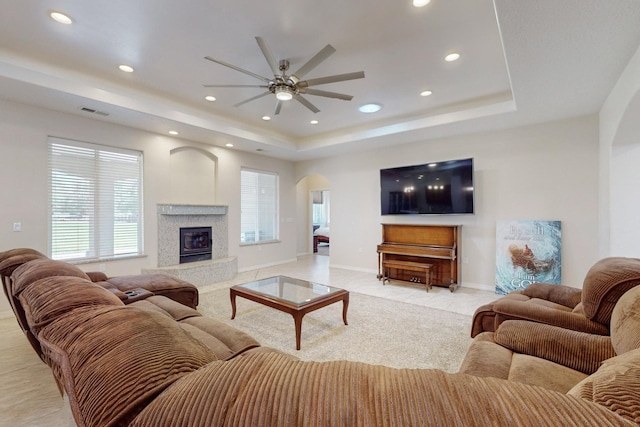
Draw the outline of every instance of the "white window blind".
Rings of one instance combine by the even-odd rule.
[[[102,146],[50,137],[48,141],[49,149],[48,161],[49,169],[49,207],[50,255],[52,259],[77,260],[95,260],[143,254],[143,222],[142,197],[143,157],[142,152]]]
[[[278,240],[278,214],[277,210],[278,202],[278,174],[246,169],[241,169],[241,243],[257,243]]]

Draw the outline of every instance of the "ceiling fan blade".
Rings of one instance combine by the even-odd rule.
[[[271,80],[267,78],[256,74],[250,71],[246,70],[225,62],[207,56],[207,57],[204,58],[206,59],[219,64],[225,66],[253,77],[263,81],[267,83]]]
[[[293,97],[314,113],[317,113],[321,111],[316,107],[313,104],[303,97],[301,95],[298,94]]]
[[[278,115],[280,113],[282,105],[282,101],[278,100],[275,107],[274,115]]]
[[[280,75],[278,63],[272,53],[269,47],[265,41],[260,37],[255,37],[256,40],[261,50],[271,69],[274,75]]]
[[[211,84],[207,85],[203,85],[203,87],[216,88],[223,88],[228,87],[226,88],[234,87],[238,87],[257,88],[268,88],[268,86],[264,85],[216,85]]]
[[[319,85],[349,80],[359,79],[365,77],[363,70],[359,72],[355,72],[343,74],[311,79],[304,81],[299,82],[298,86],[302,87],[306,87]]]
[[[353,96],[339,93],[320,90],[308,88],[301,88],[300,91],[306,94],[311,95],[327,97],[337,99],[349,101],[352,100]]]
[[[301,78],[317,66],[326,59],[337,50],[329,44],[322,49],[313,57],[308,61],[299,69],[294,73],[293,73],[297,78]]]
[[[269,91],[263,93],[248,99],[234,105],[235,108],[244,104],[260,98],[270,94],[272,93]]]

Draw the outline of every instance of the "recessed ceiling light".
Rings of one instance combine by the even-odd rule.
[[[370,103],[362,105],[359,107],[359,111],[365,113],[374,113],[379,111],[382,107],[382,105],[375,103]]]
[[[177,135],[180,133],[176,132],[178,131],[172,130],[168,132],[169,134],[173,135]]]
[[[212,102],[216,101],[216,98],[214,96],[208,95],[209,96],[205,96],[205,100],[210,101],[208,102]]]
[[[316,125],[320,122],[317,120],[311,120],[310,123],[312,125]]]
[[[262,117],[262,120],[267,121],[271,120],[271,117],[266,115]]]
[[[67,15],[64,14],[59,12],[50,12],[50,17],[59,23],[63,24],[68,25],[72,24],[73,22],[72,18]]]
[[[129,73],[132,73],[134,70],[131,66],[123,64],[122,65],[118,65],[120,66],[118,67],[121,71]]]
[[[432,95],[432,91],[430,90],[425,90],[420,93],[420,96],[425,97]]]
[[[447,55],[446,54],[445,61],[450,62],[458,60],[460,58],[460,54],[454,52]]]
[[[425,6],[430,3],[430,0],[413,0],[413,5],[416,7],[421,7]]]
[[[230,148],[234,146],[232,143],[226,143],[225,145],[226,147],[230,147]]]

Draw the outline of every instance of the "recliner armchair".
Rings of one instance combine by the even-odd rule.
[[[640,259],[620,257],[603,258],[594,264],[585,277],[582,290],[563,285],[554,285],[543,283],[534,283],[522,291],[515,291],[491,303],[479,307],[474,314],[471,331],[472,338],[483,332],[494,332],[505,320],[527,320],[591,334],[609,335],[609,325],[613,309],[617,301],[626,291],[640,284]]]
[[[563,393],[571,391],[584,398],[586,382],[604,379],[613,372],[624,372],[629,366],[633,366],[633,371],[627,372],[634,382],[630,384],[638,396],[637,377],[640,366],[640,287],[636,287],[623,295],[615,306],[611,318],[611,336],[606,336],[575,331],[545,324],[521,320],[509,320],[501,324],[495,332],[485,332],[475,337],[461,365],[459,372],[481,377],[494,377],[542,387]],[[609,382],[617,386],[621,385],[613,382],[609,376]],[[620,388],[620,397],[625,395]]]

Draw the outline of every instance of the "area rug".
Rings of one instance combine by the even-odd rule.
[[[323,361],[336,360],[350,360],[401,368],[434,368],[456,373],[472,340],[469,335],[471,320],[469,316],[351,292],[347,316],[348,326],[342,322],[342,301],[305,315],[302,323],[301,350],[295,350],[295,333],[293,316],[242,298],[238,296],[236,319],[230,320],[231,310],[228,287],[201,293],[198,310],[204,315],[220,320],[251,335],[264,346],[271,347],[296,356],[303,360]]]

